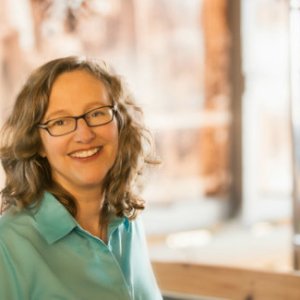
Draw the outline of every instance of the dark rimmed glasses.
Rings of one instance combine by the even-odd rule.
[[[116,105],[111,106],[102,106],[89,111],[81,115],[77,116],[70,116],[57,118],[53,119],[41,124],[37,124],[39,128],[47,130],[51,136],[62,136],[71,133],[77,129],[77,124],[79,119],[84,119],[86,123],[89,127],[95,127],[105,125],[113,121],[114,116],[117,111]]]

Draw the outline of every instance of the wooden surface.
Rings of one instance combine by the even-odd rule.
[[[245,269],[216,266],[202,265],[179,263],[153,262],[153,266],[158,283],[162,291],[168,293],[172,292],[177,293],[203,296],[218,297],[225,299],[262,300],[300,300],[300,275],[293,273],[279,273],[259,271]]]

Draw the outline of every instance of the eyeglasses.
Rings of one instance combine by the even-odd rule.
[[[105,125],[112,121],[117,110],[116,105],[112,106],[102,106],[89,111],[81,115],[77,116],[70,116],[53,119],[46,122],[47,123],[39,124],[38,125],[39,128],[47,130],[51,136],[62,136],[71,133],[77,129],[77,124],[79,119],[84,119],[86,123],[89,127],[95,127]]]

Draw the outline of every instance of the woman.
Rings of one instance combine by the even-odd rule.
[[[144,208],[144,202],[134,193],[135,185],[145,163],[156,163],[146,152],[151,141],[142,123],[141,113],[119,78],[111,73],[104,64],[76,57],[67,57],[48,62],[33,72],[18,95],[12,112],[1,132],[0,156],[6,176],[6,183],[2,193],[2,208],[5,212],[0,220],[0,299],[12,300],[25,299],[79,299],[125,300],[130,299],[156,300],[161,298],[148,258],[144,235],[140,222],[136,218],[138,212]]]

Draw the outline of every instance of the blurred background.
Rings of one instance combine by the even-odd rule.
[[[277,0],[44,0],[1,0],[0,5],[0,124],[11,110],[17,92],[31,70],[46,61],[60,56],[75,55],[97,56],[111,64],[117,72],[125,77],[137,101],[144,109],[147,124],[154,134],[157,146],[157,152],[162,161],[162,166],[147,173],[144,192],[147,208],[143,215],[152,260],[167,261],[173,260],[274,270],[291,270],[293,266],[293,226],[294,222],[293,189],[293,157],[290,115],[291,101],[290,45],[292,3],[297,1]],[[0,176],[1,187],[4,182],[3,171]]]

